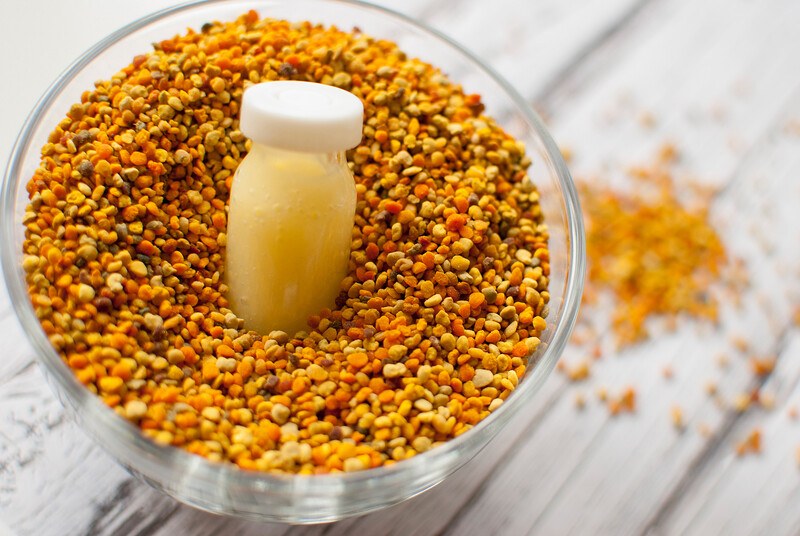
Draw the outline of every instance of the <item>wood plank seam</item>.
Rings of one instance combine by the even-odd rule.
[[[130,517],[122,524],[117,528],[116,532],[121,535],[128,534],[132,536],[148,536],[152,534],[156,528],[162,525],[173,515],[180,510],[182,505],[176,501],[165,502],[163,500],[160,504],[164,507],[162,511],[157,513],[148,523],[143,526],[135,533],[129,531],[135,527],[138,520],[134,517]]]
[[[659,509],[644,526],[641,532],[642,535],[654,533],[664,520],[668,518],[676,508],[685,492],[696,484],[706,463],[718,455],[723,448],[729,448],[733,433],[739,421],[752,409],[741,413],[734,408],[730,408],[725,411],[723,422],[718,431],[707,441],[705,448],[701,450],[688,467],[681,479],[661,504]],[[780,359],[786,347],[789,332],[793,327],[792,322],[787,322],[778,337],[775,348],[776,361]],[[769,373],[755,378],[748,387],[748,391],[758,390],[770,379],[774,370]]]
[[[463,5],[464,0],[450,0],[447,2],[434,2],[428,3],[424,9],[423,9],[414,20],[421,21],[425,24],[427,20],[434,18],[444,11],[455,13],[459,11]],[[389,9],[393,9],[391,6]]]
[[[547,113],[549,109],[548,104],[549,98],[560,92],[563,86],[568,85],[574,71],[587,68],[595,59],[596,55],[604,55],[602,48],[611,46],[617,35],[625,31],[631,25],[636,24],[640,17],[649,16],[648,8],[666,0],[643,0],[636,4],[609,27],[599,34],[597,38],[589,43],[578,52],[555,76],[532,100]],[[477,502],[489,484],[488,479],[474,490],[463,504],[460,509],[455,512],[444,526],[448,527],[452,526],[451,520],[459,518],[463,511],[470,509]],[[525,429],[532,430],[544,419],[547,412],[545,408]],[[558,395],[554,395],[552,399],[548,401],[547,407],[552,407],[558,399]],[[500,467],[503,463],[502,455],[494,467]],[[449,534],[450,530],[446,527],[439,535]],[[566,386],[558,391],[563,392]]]
[[[10,371],[6,375],[0,378],[0,387],[12,382],[21,376],[29,372],[32,367],[37,366],[33,356],[30,356],[28,360],[23,362],[19,364],[19,369]]]
[[[616,42],[628,29],[637,27],[640,20],[649,17],[654,8],[667,0],[641,0],[611,25],[601,32],[595,40],[589,42],[548,81],[536,95],[529,99],[535,108],[547,116],[555,115],[557,108],[552,99],[563,93],[569,93],[568,88],[585,72],[591,70],[592,64],[607,57],[618,57],[614,52],[618,46]]]
[[[733,171],[729,180],[725,182],[724,186],[715,192],[711,198],[711,203],[716,203],[731,193],[740,183],[744,178],[743,171],[751,156],[757,155],[763,151],[766,146],[769,146],[776,133],[782,130],[785,126],[787,115],[787,110],[793,109],[800,104],[800,84],[791,93],[785,104],[780,106],[769,122],[769,126],[764,129],[763,133],[746,151],[739,160],[739,164]]]
[[[131,495],[135,488],[135,479],[131,477],[119,483],[108,498],[96,506],[93,513],[86,530],[87,534],[98,534],[104,523],[107,519],[106,517],[118,504],[126,499]]]

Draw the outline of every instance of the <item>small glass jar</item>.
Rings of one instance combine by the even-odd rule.
[[[278,330],[291,334],[308,329],[307,318],[325,308],[332,308],[347,272],[356,203],[354,179],[346,161],[344,151],[357,145],[361,140],[363,105],[355,95],[338,88],[317,83],[294,81],[272,81],[251,86],[244,91],[240,116],[240,131],[251,139],[251,149],[235,171],[229,203],[226,256],[226,278],[231,308],[245,323],[245,328],[265,334]]]

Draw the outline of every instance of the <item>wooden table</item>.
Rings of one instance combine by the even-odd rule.
[[[677,330],[597,361],[587,382],[573,383],[554,373],[530,410],[489,445],[503,462],[491,465],[478,457],[438,487],[402,504],[371,515],[322,526],[259,525],[210,515],[179,504],[132,478],[77,428],[48,390],[2,289],[0,296],[0,519],[19,534],[180,534],[325,535],[348,534],[797,534],[800,530],[800,477],[796,457],[800,441],[800,424],[790,419],[791,408],[800,403],[800,333],[792,318],[800,299],[800,209],[800,2],[789,0],[571,0],[496,0],[490,4],[476,0],[385,2],[455,38],[497,69],[545,116],[557,141],[574,152],[573,172],[577,177],[604,176],[649,159],[664,141],[672,141],[682,153],[678,173],[719,188],[710,211],[731,253],[745,259],[751,282],[741,293],[741,306],[725,302],[718,326],[680,320]],[[1,139],[4,157],[26,111],[63,66],[109,30],[169,2],[48,2],[32,0],[3,7],[2,28],[5,44]],[[639,391],[636,413],[612,417],[594,393],[600,387],[616,393],[629,384]],[[729,401],[757,386],[775,400],[772,411],[757,407],[738,413]],[[734,446],[757,427],[762,432],[762,453],[737,458]],[[748,369],[747,356],[777,356],[775,371],[757,380]],[[682,433],[671,425],[670,407],[680,405],[687,425]],[[585,409],[577,411],[574,400],[579,393],[588,398]],[[567,349],[566,362],[583,358],[577,348]],[[716,397],[706,393],[709,381],[719,386]],[[668,382],[661,373],[668,364],[675,373]],[[722,353],[731,361],[724,369],[716,362]],[[747,350],[737,348],[736,339],[749,341]]]

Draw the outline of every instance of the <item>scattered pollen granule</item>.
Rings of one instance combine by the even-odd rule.
[[[741,457],[747,454],[757,454],[761,452],[762,445],[761,444],[761,432],[759,429],[755,429],[750,432],[746,438],[736,445],[736,454]]]
[[[618,397],[613,398],[608,401],[608,408],[611,415],[617,415],[622,412],[633,413],[636,409],[636,390],[632,387],[626,387],[620,394]]]
[[[585,360],[573,366],[567,367],[565,371],[568,379],[572,382],[577,382],[585,380],[589,377],[591,372],[590,365],[588,361]]]
[[[585,408],[586,404],[586,399],[583,393],[577,393],[574,398],[574,404],[576,409],[578,410],[582,410]]]
[[[765,376],[770,374],[774,369],[777,359],[775,356],[768,356],[766,357],[751,357],[749,361],[751,370],[755,376]]]
[[[670,415],[672,423],[674,428],[680,431],[684,430],[686,425],[683,414],[683,411],[681,407],[677,405],[673,405],[670,409]]]

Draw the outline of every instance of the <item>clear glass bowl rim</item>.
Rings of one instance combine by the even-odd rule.
[[[350,487],[382,480],[399,484],[406,473],[415,473],[458,451],[469,442],[486,442],[533,397],[541,382],[522,381],[510,400],[469,431],[427,452],[396,464],[358,472],[303,476],[244,471],[226,463],[215,463],[177,448],[159,445],[142,436],[137,428],[103,404],[101,400],[80,384],[53,348],[42,330],[29,298],[17,251],[14,234],[16,226],[14,204],[20,179],[23,154],[32,141],[31,134],[38,127],[44,113],[74,75],[118,40],[166,17],[202,6],[227,3],[227,0],[194,0],[149,14],[110,34],[81,55],[55,80],[38,101],[26,120],[14,144],[6,169],[0,197],[0,207],[3,213],[0,219],[0,253],[5,281],[14,310],[50,381],[56,383],[59,396],[67,395],[62,401],[82,423],[79,407],[94,407],[93,416],[100,416],[103,422],[96,425],[123,441],[130,440],[155,466],[190,468],[197,478],[213,482],[233,482],[256,493],[266,489],[296,493],[297,479],[312,479],[314,487],[324,494],[325,487],[332,493],[340,492],[343,486]],[[584,229],[577,192],[560,151],[539,117],[512,86],[488,65],[446,35],[409,16],[359,0],[318,0],[374,11],[397,20],[441,41],[462,55],[465,60],[484,73],[502,88],[535,131],[554,167],[561,190],[567,223],[568,270],[562,307],[563,315],[549,344],[533,367],[546,377],[552,369],[566,344],[576,320],[583,286],[585,267]],[[195,506],[220,513],[228,513],[209,504]],[[106,450],[105,439],[90,433]],[[451,472],[467,461],[463,460],[453,465],[447,472]],[[398,497],[397,503],[413,495]],[[122,463],[137,472],[137,467]]]

